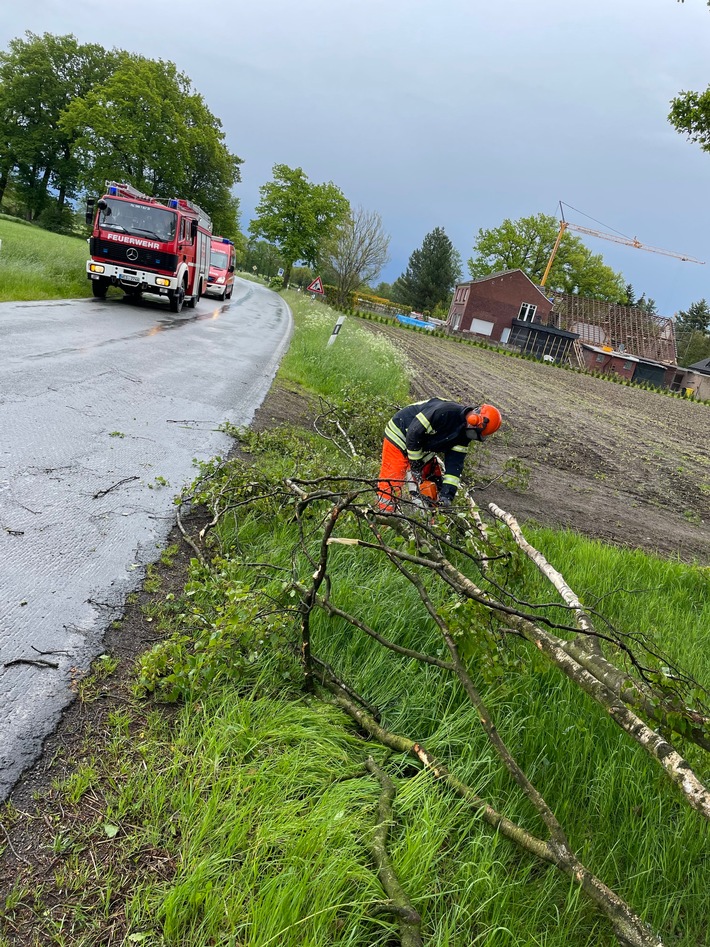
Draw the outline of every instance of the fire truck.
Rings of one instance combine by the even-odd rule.
[[[158,199],[144,194],[125,183],[106,182],[106,193],[97,201],[89,199],[86,212],[87,223],[93,225],[87,271],[95,298],[104,298],[110,285],[118,286],[130,297],[148,293],[167,297],[172,312],[179,313],[185,304],[193,309],[206,288],[209,271],[212,223],[208,215],[192,202],[182,199]]]

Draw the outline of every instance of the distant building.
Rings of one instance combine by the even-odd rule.
[[[682,386],[686,393],[694,397],[702,400],[706,400],[710,399],[710,358],[706,358],[695,363],[683,370]]]
[[[513,269],[456,285],[446,324],[449,332],[468,333],[513,346],[542,358],[547,357],[556,360],[565,360],[577,334],[554,325],[553,302],[519,269]]]
[[[579,296],[546,290],[536,285],[518,268],[456,285],[446,324],[449,332],[471,334],[514,347],[546,360],[567,361],[596,371],[611,372],[627,379],[676,388],[682,385],[677,363],[673,320],[646,312],[642,309]]]

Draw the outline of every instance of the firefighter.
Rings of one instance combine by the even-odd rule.
[[[499,409],[485,403],[477,407],[434,398],[427,401],[411,404],[397,412],[386,424],[378,486],[379,504],[382,511],[393,511],[395,498],[401,495],[408,471],[417,485],[433,481],[438,487],[438,507],[449,507],[457,492],[464,463],[471,441],[480,441],[499,429],[502,419]],[[437,452],[443,456],[443,472],[439,466]],[[426,494],[432,499],[429,489]]]

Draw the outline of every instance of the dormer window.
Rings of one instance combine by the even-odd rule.
[[[521,321],[533,321],[537,309],[536,305],[528,303],[522,303],[520,309],[518,317]]]

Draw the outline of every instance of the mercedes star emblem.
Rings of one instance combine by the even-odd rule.
[[[126,252],[127,259],[131,261],[137,260],[139,255],[138,250],[134,247],[129,247]]]

